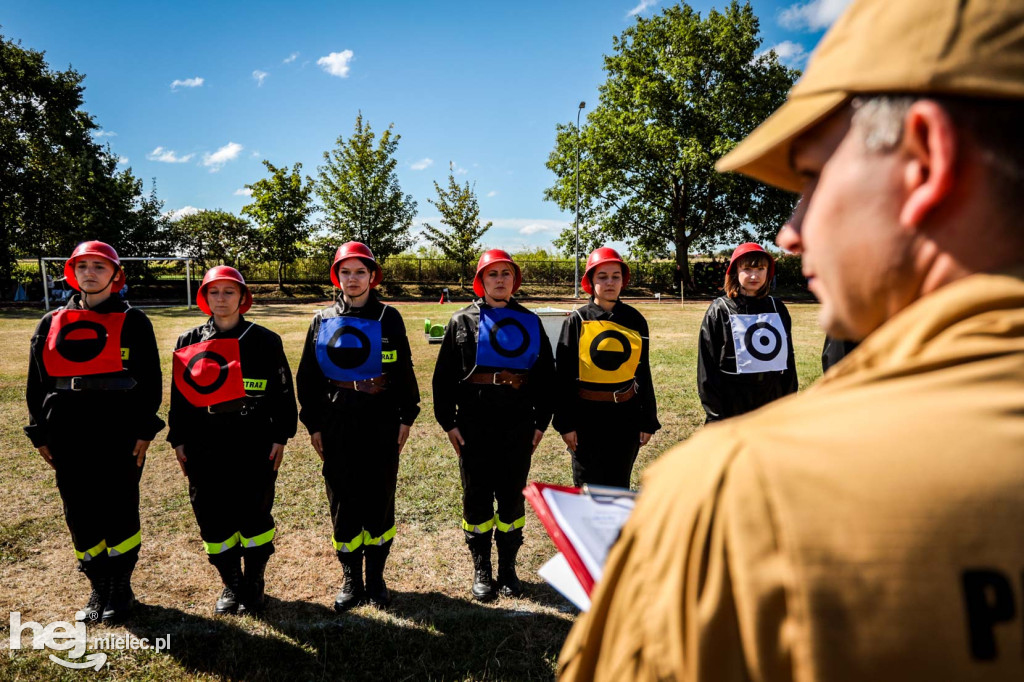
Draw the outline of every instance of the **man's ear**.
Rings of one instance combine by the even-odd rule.
[[[900,213],[900,223],[906,227],[918,227],[931,212],[935,210],[952,191],[957,170],[956,165],[958,146],[962,141],[948,113],[936,102],[929,100],[919,100],[912,104],[904,118],[904,131],[900,149],[904,159],[903,180],[905,197]]]

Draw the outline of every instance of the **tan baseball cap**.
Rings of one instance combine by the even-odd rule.
[[[793,87],[783,105],[715,165],[718,171],[737,171],[777,187],[799,192],[802,180],[791,167],[790,149],[794,140],[859,93],[929,93],[999,99],[1024,98],[1024,0],[855,0],[823,38],[813,53],[804,75]]]

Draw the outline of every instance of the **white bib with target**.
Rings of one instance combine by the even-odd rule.
[[[748,374],[788,370],[788,347],[789,341],[780,314],[772,312],[753,315],[742,315],[734,314],[729,317],[736,353],[737,373]]]

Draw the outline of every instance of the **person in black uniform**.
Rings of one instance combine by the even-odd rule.
[[[139,485],[148,445],[165,424],[156,414],[162,399],[160,362],[153,328],[146,315],[115,294],[126,281],[116,251],[107,243],[92,241],[77,245],[64,267],[65,280],[77,291],[63,307],[44,316],[32,337],[26,393],[30,422],[24,430],[47,463],[54,469],[79,568],[88,578],[93,589],[83,610],[89,621],[121,622],[129,615],[135,601],[130,582],[140,550]]]
[[[297,392],[301,408],[299,418],[310,433],[311,443],[323,462],[323,474],[333,522],[333,542],[345,579],[333,606],[340,613],[366,601],[382,608],[391,602],[383,574],[395,533],[395,500],[399,458],[419,409],[419,396],[405,324],[398,310],[381,302],[373,290],[382,280],[383,272],[367,245],[357,242],[347,242],[338,248],[331,269],[331,281],[342,291],[336,303],[316,313],[310,325],[297,374]],[[362,578],[365,555],[365,585]]]
[[[558,403],[553,423],[571,452],[573,479],[576,486],[587,484],[629,488],[632,469],[639,451],[660,427],[649,361],[649,328],[646,320],[636,309],[618,300],[621,292],[629,283],[630,270],[617,252],[609,247],[601,247],[589,254],[581,286],[592,300],[568,316],[563,325],[557,348],[557,381]]]
[[[793,350],[790,313],[782,301],[768,295],[775,268],[774,259],[757,243],[743,243],[733,252],[725,277],[725,295],[716,299],[705,314],[700,333],[698,356],[698,391],[708,423],[750,412],[772,401],[797,391],[798,381]]]
[[[445,330],[433,376],[434,417],[447,434],[458,457],[463,489],[463,527],[474,565],[473,598],[488,602],[496,597],[491,560],[492,533],[495,529],[498,554],[498,591],[505,596],[518,597],[524,592],[516,573],[516,558],[523,541],[525,506],[523,494],[533,454],[551,420],[552,351],[539,317],[523,307],[513,297],[522,282],[521,270],[504,250],[489,250],[480,257],[473,284],[478,300],[453,314]]]
[[[189,495],[207,554],[223,580],[224,588],[214,607],[217,614],[258,613],[264,608],[264,574],[269,557],[273,554],[276,529],[272,511],[277,475],[287,441],[296,434],[297,416],[291,373],[279,335],[242,317],[254,300],[240,272],[228,266],[216,266],[206,273],[197,293],[197,305],[210,319],[179,336],[174,355],[168,438],[183,473],[189,478]]]

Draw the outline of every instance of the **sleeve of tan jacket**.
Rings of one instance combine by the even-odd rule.
[[[579,617],[558,659],[561,680],[590,680],[670,679],[691,681],[792,680],[789,642],[785,639],[787,620],[791,617],[787,603],[788,569],[767,495],[762,488],[756,458],[746,450],[729,423],[708,428],[670,452],[647,471],[638,504],[611,553],[589,611]]]

